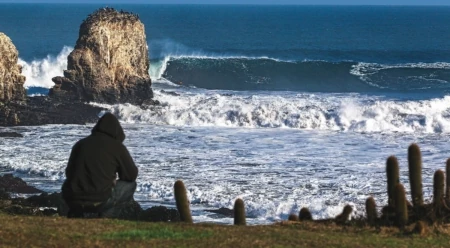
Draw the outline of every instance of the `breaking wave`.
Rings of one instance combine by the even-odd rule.
[[[109,105],[102,105],[119,116],[122,121],[132,123],[145,123],[180,126],[213,126],[259,128],[286,128],[316,130],[349,131],[360,132],[395,132],[446,133],[450,132],[450,96],[425,100],[399,100],[353,94],[332,94],[286,93],[282,95],[261,92],[252,95],[244,94],[229,94],[229,91],[222,92],[198,91],[181,92],[177,95],[163,90],[155,90],[155,98],[162,103],[147,110],[139,107],[127,104]]]
[[[317,61],[286,61],[263,57],[220,57],[198,56],[169,56],[154,63],[151,76],[155,79],[164,78],[173,82],[180,83],[206,89],[241,90],[266,90],[289,91],[320,92],[356,92],[360,93],[369,92],[383,92],[448,91],[450,87],[450,63],[412,63],[389,65],[373,63],[351,62],[347,61],[341,62]]]

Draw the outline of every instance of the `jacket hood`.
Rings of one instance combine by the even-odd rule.
[[[94,126],[92,130],[92,134],[97,133],[95,132],[103,133],[121,142],[123,142],[125,138],[125,135],[123,129],[120,124],[117,118],[111,113],[105,113],[98,121],[96,125]]]

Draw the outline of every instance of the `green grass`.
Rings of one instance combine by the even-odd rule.
[[[160,227],[151,226],[145,229],[134,229],[122,231],[107,233],[100,236],[104,239],[121,240],[139,240],[162,239],[189,239],[194,238],[198,239],[212,236],[214,234],[210,231],[205,231],[201,232],[193,230],[189,230],[181,231],[175,229],[169,225],[168,226]]]
[[[271,225],[249,226],[239,226],[211,224],[159,223],[140,222],[103,219],[69,219],[62,217],[47,217],[11,216],[0,213],[0,247],[143,247],[206,247],[210,248],[231,247],[397,247],[427,248],[438,247],[450,247],[450,227],[443,226],[437,227],[429,227],[425,235],[421,236],[416,234],[402,233],[396,228],[391,227],[375,228],[360,226],[338,226],[332,223],[325,224],[310,222],[284,222]],[[409,226],[407,230],[412,230],[413,226]]]

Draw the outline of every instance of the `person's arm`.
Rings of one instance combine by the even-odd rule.
[[[76,157],[79,153],[79,143],[77,142],[72,148],[67,166],[65,171],[66,177],[67,178],[72,178],[73,172],[74,174],[75,166],[75,161]]]
[[[126,147],[124,145],[123,147],[121,157],[121,164],[119,165],[118,172],[119,180],[128,181],[132,182],[136,180],[138,172],[138,170],[133,160]]]

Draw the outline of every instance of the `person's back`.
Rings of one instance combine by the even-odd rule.
[[[118,202],[128,201],[133,199],[133,194],[136,186],[135,182],[138,171],[127,149],[122,143],[125,138],[123,130],[115,116],[110,113],[106,113],[98,122],[92,130],[92,134],[76,143],[72,150],[66,170],[66,180],[63,185],[62,189],[63,197],[70,209],[70,213],[81,212],[85,209],[94,210],[100,212],[112,207]],[[120,181],[116,182],[117,174]]]

